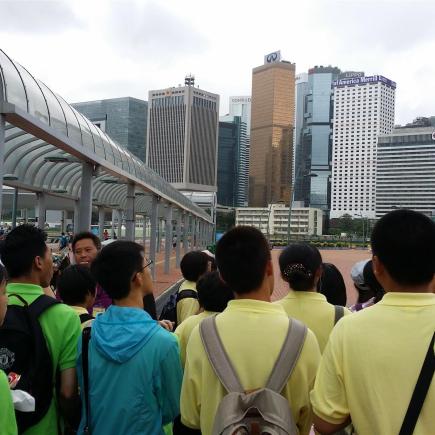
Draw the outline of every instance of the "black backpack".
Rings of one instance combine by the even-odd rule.
[[[45,416],[51,404],[53,393],[53,366],[52,361],[43,332],[38,319],[45,310],[60,302],[46,295],[42,295],[29,305],[20,295],[10,293],[9,297],[14,297],[20,300],[25,306],[9,305],[4,323],[0,328],[0,368],[7,373],[13,372],[22,375],[15,389],[27,392],[35,398],[35,412],[25,412],[15,411],[19,434],[36,424]]]
[[[177,324],[177,303],[183,299],[188,298],[199,299],[196,291],[189,289],[178,291],[178,288],[175,293],[170,296],[168,302],[164,306],[162,310],[160,315],[159,320],[168,320],[174,323],[176,328]]]

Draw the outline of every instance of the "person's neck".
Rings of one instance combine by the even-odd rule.
[[[247,293],[238,294],[237,292],[233,293],[235,294],[235,299],[239,300],[244,299],[259,300],[257,301],[271,302],[271,297],[269,289],[264,287],[260,287],[260,288]]]
[[[386,293],[408,293],[412,294],[417,293],[433,293],[433,289],[430,285],[426,284],[419,286],[412,286],[414,287],[406,286],[402,286],[398,284],[391,284],[386,291]]]
[[[38,277],[34,276],[35,275],[31,275],[29,276],[24,276],[12,278],[9,281],[9,283],[14,284],[14,283],[19,284],[27,284],[34,285],[42,287],[41,283]]]
[[[143,296],[141,293],[137,292],[130,292],[130,294],[125,298],[117,300],[114,300],[114,305],[121,307],[138,308],[143,309],[144,307],[143,300]]]

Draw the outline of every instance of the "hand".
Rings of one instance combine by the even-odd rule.
[[[157,323],[161,324],[159,325],[168,331],[171,332],[172,332],[174,328],[174,323],[168,320],[161,320]]]

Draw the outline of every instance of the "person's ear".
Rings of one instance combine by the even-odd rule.
[[[39,271],[43,269],[44,265],[44,259],[41,257],[40,256],[36,256],[34,259],[33,263],[35,268]]]
[[[273,276],[274,272],[273,271],[273,264],[271,259],[269,260],[268,261],[266,267],[266,276],[268,277]]]
[[[373,256],[372,260],[373,272],[376,278],[379,282],[381,281],[385,273],[385,269],[383,264],[381,262],[377,256]]]

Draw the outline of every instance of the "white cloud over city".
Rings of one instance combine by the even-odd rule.
[[[315,65],[333,65],[345,70],[362,70],[369,74],[381,74],[397,82],[396,122],[407,123],[417,116],[435,115],[434,93],[435,59],[431,54],[435,52],[435,1],[369,0],[351,1],[321,0],[256,2],[244,0],[234,1],[185,0],[135,1],[42,1],[0,0],[0,48],[70,102],[125,96],[147,99],[148,90],[179,85],[187,73],[194,73],[201,88],[221,94],[221,113],[225,113],[230,95],[250,94],[252,68],[263,63],[263,54],[280,49],[284,59],[297,63],[297,72],[303,72]]]

